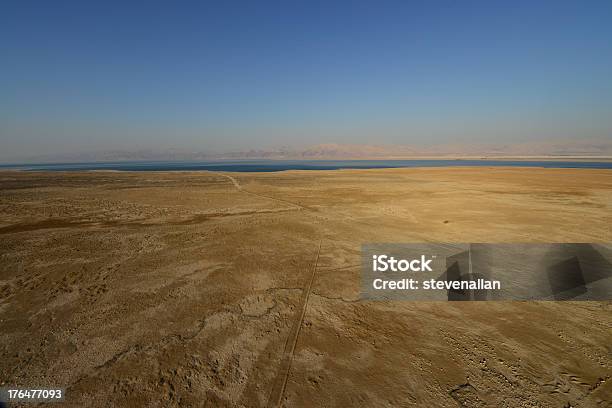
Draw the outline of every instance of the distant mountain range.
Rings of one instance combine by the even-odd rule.
[[[85,162],[108,161],[157,161],[212,160],[275,159],[297,160],[302,159],[307,160],[374,159],[452,158],[551,157],[601,157],[612,158],[612,140],[599,140],[597,141],[567,141],[554,143],[546,142],[536,142],[502,145],[464,145],[460,144],[419,147],[399,145],[325,144],[321,144],[301,149],[288,148],[232,151],[223,153],[196,152],[176,149],[120,151],[116,150],[63,154],[52,154],[26,158],[26,162]]]

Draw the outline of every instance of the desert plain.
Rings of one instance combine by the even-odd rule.
[[[67,399],[58,405],[73,407],[266,407],[609,407],[612,400],[612,304],[608,302],[368,302],[360,300],[360,248],[365,242],[612,242],[612,170],[481,167],[276,172],[272,173],[153,172],[0,172],[0,385],[65,387]]]

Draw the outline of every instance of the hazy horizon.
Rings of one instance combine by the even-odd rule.
[[[0,50],[3,56],[3,73],[0,77],[0,162],[12,162],[38,156],[87,154],[91,152],[186,151],[217,153],[254,150],[307,149],[321,144],[405,146],[419,150],[458,146],[477,151],[483,146],[506,146],[510,150],[535,144],[541,149],[566,144],[579,151],[612,143],[612,26],[612,2],[552,2],[495,4],[488,2],[421,4],[402,2],[369,3],[339,2],[332,4],[245,3],[229,5],[147,3],[146,7],[109,2],[94,5],[77,2],[39,3],[35,8],[20,1],[4,5],[0,14]]]

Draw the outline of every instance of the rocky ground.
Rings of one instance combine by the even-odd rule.
[[[66,387],[66,407],[114,406],[375,407],[606,407],[612,400],[612,303],[604,302],[360,302],[360,245],[371,242],[612,242],[612,173],[608,170],[589,170],[480,167],[247,173],[0,172],[0,384]]]

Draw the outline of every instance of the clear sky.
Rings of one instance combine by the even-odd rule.
[[[557,138],[612,138],[612,1],[397,1],[343,2],[339,1],[147,2],[28,1],[20,0],[0,3],[0,159],[47,153],[104,149],[177,148],[203,151],[307,145],[325,143],[415,144],[484,141],[500,143]]]

